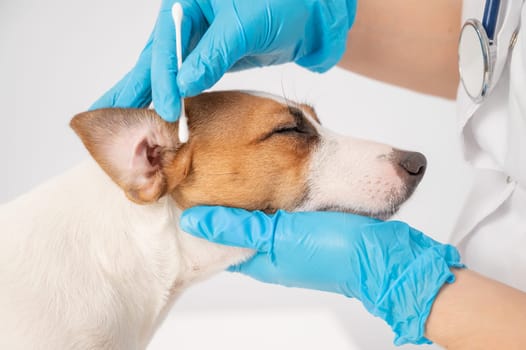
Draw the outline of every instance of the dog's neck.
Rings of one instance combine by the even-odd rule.
[[[224,269],[250,255],[249,251],[215,245],[182,232],[179,227],[180,210],[171,197],[167,196],[150,205],[138,205],[128,200],[123,192],[99,167],[94,161],[89,160],[3,207],[0,213],[0,224],[6,224],[6,232],[18,230],[16,238],[3,240],[7,246],[0,263],[5,264],[39,262],[41,254],[48,254],[46,265],[37,264],[17,269],[26,272],[28,276],[46,276],[46,281],[14,278],[20,285],[12,290],[41,290],[28,293],[39,295],[41,299],[29,301],[24,307],[37,309],[49,304],[53,297],[50,293],[49,285],[68,286],[68,297],[76,299],[75,308],[63,309],[64,305],[58,305],[50,314],[63,315],[63,319],[51,320],[46,322],[69,322],[64,327],[74,330],[86,324],[99,324],[95,318],[101,316],[110,303],[114,316],[106,325],[109,334],[117,330],[123,334],[136,334],[139,343],[148,342],[155,329],[162,320],[177,295],[189,284]],[[7,304],[2,309],[23,314],[23,310],[10,310]],[[78,325],[71,321],[72,317],[78,320]],[[9,294],[3,300],[11,300]],[[78,315],[83,315],[84,319],[78,319]],[[18,214],[25,211],[25,216]]]
[[[162,291],[172,299],[192,283],[205,278],[247,258],[253,254],[248,250],[217,245],[194,237],[181,230],[179,223],[182,210],[171,196],[165,196],[153,204],[141,205],[129,201],[121,190],[99,167],[96,163],[90,160],[86,165],[92,172],[94,177],[98,177],[100,182],[94,185],[93,189],[98,189],[107,199],[105,208],[94,208],[100,216],[97,221],[110,227],[108,234],[120,236],[121,249],[127,249],[125,245],[132,245],[137,249],[141,249],[141,263],[145,265]],[[92,198],[86,203],[97,203]],[[168,300],[168,305],[164,305],[163,309],[172,304]],[[125,238],[134,239],[134,243]],[[110,257],[114,254],[108,253]]]

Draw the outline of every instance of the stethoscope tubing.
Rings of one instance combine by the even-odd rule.
[[[486,32],[488,39],[493,40],[495,33],[497,25],[498,17],[501,1],[502,0],[486,0],[485,4],[484,13],[482,21],[482,24]]]

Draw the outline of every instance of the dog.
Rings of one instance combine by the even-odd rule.
[[[185,145],[178,141],[177,123],[167,123],[150,109],[101,109],[78,114],[70,123],[93,158],[12,201],[0,207],[0,349],[144,349],[176,299],[189,285],[248,258],[254,253],[250,250],[213,244],[182,232],[178,224],[181,210],[197,205],[222,205],[272,213],[279,209],[290,211],[335,210],[386,219],[412,194],[426,170],[426,158],[419,153],[402,151],[383,144],[341,136],[322,127],[312,107],[260,92],[225,91],[205,93],[186,100],[186,112],[189,118],[190,140]]]

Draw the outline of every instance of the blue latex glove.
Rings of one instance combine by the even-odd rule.
[[[440,244],[404,223],[395,221],[385,222],[365,217],[342,213],[328,212],[312,212],[290,213],[279,211],[275,215],[221,207],[196,207],[187,210],[182,214],[181,227],[187,232],[217,243],[255,249],[257,254],[250,260],[230,269],[241,272],[261,281],[333,292],[359,299],[370,313],[383,319],[392,327],[396,335],[395,344],[413,343],[420,344],[429,342],[424,336],[425,323],[436,295],[444,283],[452,283],[455,279],[449,267],[462,267],[458,252],[453,246]]]
[[[184,14],[182,33],[183,56],[187,56],[178,75],[175,48],[175,30],[171,12],[175,0],[163,0],[158,18],[153,32],[135,67],[118,83],[90,108],[94,109],[108,107],[146,107],[152,99],[157,112],[168,121],[177,121],[180,111],[180,96],[193,96],[214,85],[228,70],[273,65],[293,61],[313,71],[322,72],[336,65],[345,50],[347,33],[354,20],[357,0],[250,0],[177,0],[183,6]]]

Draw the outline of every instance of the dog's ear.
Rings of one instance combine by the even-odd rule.
[[[71,121],[70,125],[81,139],[92,156],[106,173],[123,189],[128,197],[135,202],[143,204],[155,201],[170,191],[186,177],[190,164],[190,151],[179,142],[177,134],[177,124],[164,122],[154,111],[145,109],[125,109],[109,108],[86,112],[76,115]]]

